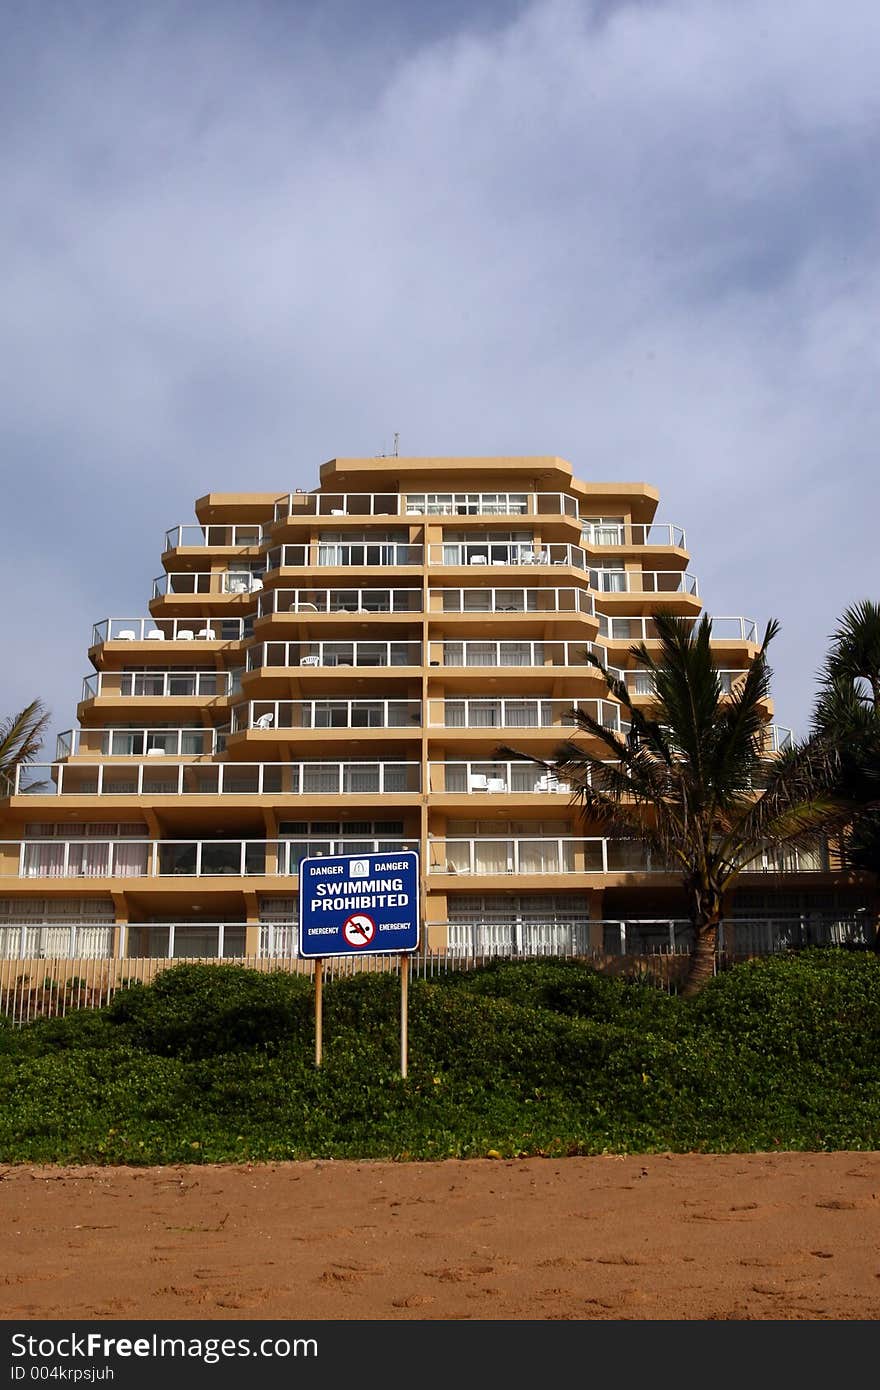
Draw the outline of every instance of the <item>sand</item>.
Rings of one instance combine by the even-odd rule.
[[[125,1168],[12,1166],[0,1172],[0,1217],[6,1254],[0,1273],[0,1316],[4,1319],[325,1319],[576,1319],[876,1319],[880,1314],[880,1152],[831,1154],[677,1155],[388,1164],[333,1161],[262,1165]]]

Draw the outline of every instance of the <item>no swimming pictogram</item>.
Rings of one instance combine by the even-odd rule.
[[[342,932],[345,940],[351,947],[364,947],[374,938],[376,926],[372,918],[360,912],[347,917],[342,926]]]

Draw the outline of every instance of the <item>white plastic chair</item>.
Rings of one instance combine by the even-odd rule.
[[[320,663],[320,658],[314,654],[300,658],[300,666],[318,666]]]
[[[198,631],[197,636],[199,639],[208,640],[216,640],[216,635],[213,629],[207,627]]]
[[[485,792],[489,790],[489,778],[481,774],[471,774],[468,779],[468,790],[472,792]]]
[[[153,628],[146,632],[146,640],[154,640],[165,641],[165,635],[163,631],[157,628]]]
[[[507,788],[507,784],[505,778],[488,778],[488,784],[487,789],[489,793],[506,792]]]
[[[116,640],[135,640],[136,636],[135,632],[132,630],[126,629],[119,631],[116,635]]]
[[[183,630],[177,633],[177,640],[182,640],[187,641],[194,640],[195,635],[192,630]]]
[[[270,728],[274,721],[274,713],[266,713],[255,720],[253,728],[265,730]]]

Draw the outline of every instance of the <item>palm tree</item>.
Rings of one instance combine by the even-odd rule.
[[[814,734],[830,741],[839,757],[838,790],[857,808],[841,842],[841,853],[850,867],[880,873],[880,606],[866,599],[846,609],[831,642],[820,677],[820,688],[813,715]]]
[[[31,763],[39,754],[44,736],[51,717],[40,700],[34,700],[16,715],[10,716],[0,723],[0,788],[5,788],[7,795],[14,785],[17,768]]]
[[[661,647],[655,660],[643,642],[630,648],[631,657],[647,671],[652,703],[645,711],[634,705],[625,683],[590,653],[586,658],[604,674],[609,694],[621,703],[630,722],[624,738],[581,709],[572,709],[570,717],[580,731],[603,746],[597,755],[573,739],[562,745],[555,756],[555,771],[573,786],[575,799],[588,819],[621,838],[641,840],[658,860],[681,874],[694,930],[694,943],[683,993],[694,996],[713,974],[724,899],[739,875],[763,849],[814,848],[823,830],[838,820],[842,811],[829,793],[834,759],[825,745],[813,740],[769,760],[766,755],[765,724],[770,685],[767,649],[779,626],[769,623],[756,659],[728,694],[724,694],[710,646],[711,622],[705,614],[697,626],[676,616],[658,615],[654,620]],[[505,754],[552,766],[517,750],[505,749]]]

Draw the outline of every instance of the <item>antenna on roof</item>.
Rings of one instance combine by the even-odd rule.
[[[393,446],[393,456],[398,457],[399,455],[399,439],[400,437],[399,432],[395,432],[393,438],[394,441]]]

